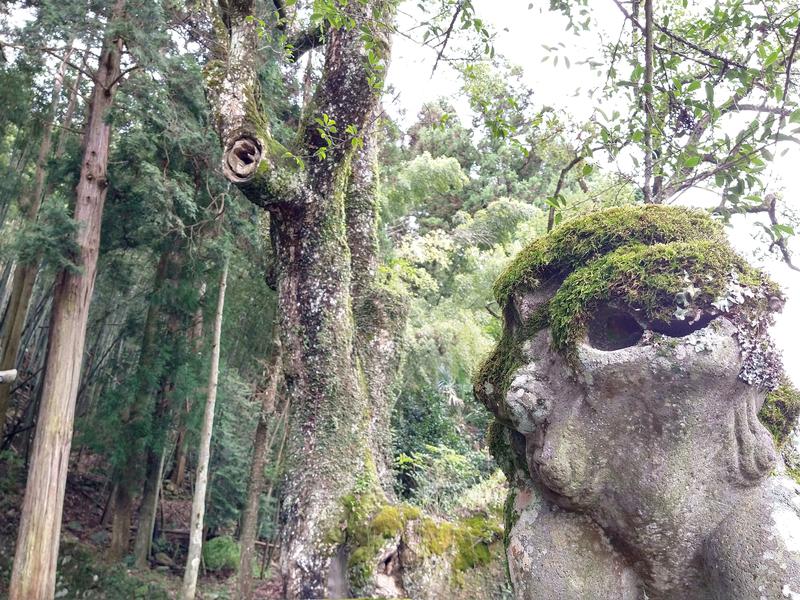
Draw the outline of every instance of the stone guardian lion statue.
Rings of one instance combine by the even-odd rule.
[[[519,600],[637,600],[718,600],[800,599],[800,487],[781,471],[775,440],[758,418],[767,393],[781,384],[782,366],[766,330],[784,301],[779,288],[732,251],[720,226],[705,212],[661,206],[611,208],[571,220],[524,249],[495,284],[495,294],[504,311],[503,337],[476,377],[475,394],[497,418],[489,434],[493,450],[512,484],[506,512],[506,547],[510,579]]]

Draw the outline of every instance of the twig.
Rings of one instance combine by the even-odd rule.
[[[456,21],[463,8],[463,4],[460,0],[459,2],[448,27],[444,34],[444,38],[440,45],[434,65],[431,74],[431,78],[436,70],[450,39]]]
[[[585,158],[581,154],[577,154],[568,165],[561,170],[553,196],[553,204],[551,204],[548,215],[547,233],[551,231],[555,222],[555,204],[563,186],[567,175],[571,169],[572,169]]]

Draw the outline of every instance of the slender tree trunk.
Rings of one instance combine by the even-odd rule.
[[[20,346],[20,341],[26,318],[36,277],[39,269],[39,259],[29,262],[17,263],[13,278],[12,290],[7,310],[0,347],[0,371],[14,368]],[[35,169],[34,184],[29,196],[20,202],[25,221],[29,223],[35,222],[42,204],[47,173],[47,162],[51,151],[53,129],[68,61],[72,51],[70,42],[55,77],[48,116],[44,127]],[[0,384],[0,433],[4,429],[10,397],[10,386]]]
[[[47,363],[35,439],[22,510],[10,587],[10,600],[50,600],[54,594],[56,565],[67,468],[72,437],[75,403],[79,383],[89,306],[95,282],[102,212],[108,184],[106,174],[110,135],[107,114],[112,105],[120,74],[121,38],[106,40],[99,61],[84,139],[84,154],[76,196],[74,217],[79,226],[76,236],[78,271],[63,269],[57,277],[51,316]],[[117,0],[113,9],[111,24],[122,18],[125,0]]]
[[[148,568],[160,492],[167,446],[166,444],[162,444],[160,453],[148,452],[145,479],[138,519],[138,524],[134,547],[134,563],[137,568],[142,569]]]
[[[159,494],[161,486],[166,449],[169,442],[175,386],[171,369],[167,366],[157,402],[150,421],[150,434],[146,451],[146,469],[140,506],[136,539],[134,549],[135,566],[144,569],[148,567]],[[174,349],[180,344],[183,316],[177,308],[173,306],[168,319],[167,333]],[[171,247],[169,253],[172,275],[170,279],[174,287],[179,286],[183,261],[177,247]],[[193,342],[190,335],[189,343]]]
[[[215,317],[209,380],[198,457],[198,462],[192,506],[189,547],[181,594],[182,600],[192,600],[195,596],[197,580],[201,557],[203,539],[205,504],[211,439],[213,428],[219,369],[221,332],[228,272],[228,259],[226,258],[221,277],[217,307]]]
[[[119,464],[115,465],[112,479],[114,483],[114,510],[110,554],[111,560],[120,560],[128,551],[133,510],[133,492],[138,489],[141,479],[138,474],[143,456],[142,440],[131,433],[139,430],[138,423],[149,414],[148,407],[157,377],[154,371],[159,346],[158,342],[159,324],[163,307],[162,291],[173,257],[173,248],[167,248],[162,254],[156,269],[155,278],[145,321],[136,375],[138,390],[132,405],[128,406],[122,420],[125,425],[124,439],[120,441],[125,447],[125,459]]]
[[[175,463],[170,478],[173,485],[179,489],[183,484],[185,477],[187,462],[188,445],[187,428],[187,421],[191,412],[192,406],[189,397],[185,401],[182,413],[179,419],[175,449]],[[202,283],[200,289],[200,302],[195,313],[189,338],[189,343],[193,345],[195,352],[200,355],[203,343],[203,318],[202,301],[205,296],[206,284]]]
[[[249,600],[252,594],[252,563],[255,552],[255,543],[259,509],[259,501],[264,482],[264,469],[267,452],[273,440],[268,440],[268,428],[270,415],[274,412],[278,385],[281,375],[281,350],[277,320],[274,326],[273,342],[268,369],[268,380],[265,388],[262,392],[262,403],[254,438],[253,452],[245,504],[242,514],[240,537],[240,560],[238,578],[238,597],[243,600]],[[275,426],[273,434],[277,431],[277,420],[273,419]]]
[[[653,31],[653,0],[644,0],[645,14],[645,64],[643,94],[644,98],[645,120],[644,142],[645,150],[644,179],[644,201],[649,204],[653,202],[653,188],[652,183],[653,175],[654,146],[653,141],[654,119],[653,92],[653,76],[654,72],[653,59],[654,46]]]
[[[188,439],[186,433],[186,425],[182,424],[179,429],[176,437],[175,462],[170,479],[173,485],[178,489],[182,486],[185,479],[188,447]]]

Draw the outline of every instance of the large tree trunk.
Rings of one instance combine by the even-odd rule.
[[[198,461],[192,506],[189,547],[181,594],[182,600],[192,600],[195,594],[202,549],[206,492],[208,481],[208,470],[210,455],[210,446],[213,428],[219,369],[221,332],[228,272],[228,259],[226,258],[220,281],[219,294],[215,318],[209,381],[198,455]]]
[[[268,378],[265,389],[261,391],[262,399],[261,408],[255,433],[252,458],[245,505],[242,514],[240,537],[240,547],[241,551],[238,578],[238,591],[240,600],[250,600],[252,593],[252,565],[259,513],[259,501],[264,483],[264,469],[268,450],[272,445],[272,438],[278,430],[278,419],[271,419],[274,424],[272,436],[267,435],[270,417],[275,411],[275,403],[279,381],[281,377],[281,349],[279,335],[273,335],[273,342],[270,359],[267,369]],[[274,326],[275,334],[279,333],[277,322]]]
[[[305,113],[297,145],[289,151],[306,162],[287,159],[285,150],[263,129],[264,118],[249,113],[258,104],[251,99],[258,42],[256,27],[246,17],[252,13],[252,1],[227,2],[225,20],[215,31],[230,31],[230,38],[219,45],[228,51],[214,61],[213,66],[224,70],[220,79],[214,69],[209,69],[208,91],[224,148],[224,172],[254,203],[269,209],[278,265],[278,301],[283,343],[285,379],[291,402],[291,428],[289,433],[287,476],[282,511],[281,568],[287,598],[316,598],[348,595],[346,542],[341,533],[346,520],[346,498],[368,491],[379,495],[378,479],[369,432],[372,417],[364,371],[354,346],[355,329],[351,291],[351,249],[348,243],[346,201],[357,144],[350,133],[331,141],[319,133],[319,121],[334,123],[339,133],[355,129],[363,140],[379,102],[381,69],[369,65],[384,64],[388,54],[388,33],[378,25],[390,20],[393,3],[380,0],[352,3],[339,7],[348,26],[327,30],[325,65],[319,86]]]
[[[111,129],[107,117],[120,76],[121,37],[106,40],[100,56],[84,139],[84,154],[76,196],[74,217],[79,226],[76,236],[78,270],[62,270],[57,276],[51,316],[47,361],[35,438],[22,510],[10,587],[10,600],[48,600],[53,597],[63,503],[76,400],[90,303],[96,275],[102,213],[108,184],[106,173]],[[125,4],[124,0],[117,0],[113,9],[111,23],[121,18]]]
[[[30,262],[20,262],[15,266],[11,293],[5,317],[2,336],[0,340],[0,371],[14,368],[19,350],[20,342],[30,303],[32,293],[39,267],[39,260]],[[36,221],[44,196],[48,160],[52,143],[52,133],[58,105],[60,101],[64,78],[71,51],[71,42],[55,76],[48,116],[43,129],[41,142],[35,168],[34,184],[28,197],[21,199],[20,203],[25,221],[31,223]],[[0,433],[4,430],[10,397],[10,385],[0,384]]]

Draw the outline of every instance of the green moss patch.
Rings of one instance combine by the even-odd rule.
[[[513,292],[522,287],[535,288],[551,278],[562,276],[598,257],[624,246],[636,243],[646,245],[707,240],[726,245],[723,231],[720,225],[711,219],[707,213],[701,211],[656,205],[619,207],[592,213],[567,221],[548,235],[538,239],[520,252],[495,283],[494,290],[495,297],[501,306],[506,304]]]
[[[344,529],[337,531],[339,539],[331,540],[340,544],[345,543],[349,549],[348,564],[348,575],[353,590],[367,590],[374,572],[377,556],[388,542],[401,535],[408,521],[419,519],[421,515],[420,510],[407,504],[394,505],[386,504],[377,494],[367,493],[347,496],[343,500],[346,520]]]
[[[773,391],[768,394],[758,415],[761,422],[765,425],[772,435],[778,449],[785,443],[795,426],[800,415],[800,391],[785,377],[781,384]]]
[[[455,532],[455,539],[457,551],[453,564],[454,571],[463,571],[488,564],[492,559],[492,553],[490,546],[501,539],[503,531],[498,519],[493,516],[485,516],[479,515],[466,518],[461,521]]]
[[[727,287],[732,278],[755,296],[763,281],[762,277],[726,245],[706,240],[645,246],[640,244],[624,246],[591,262],[586,266],[571,273],[565,280],[551,301],[549,308],[549,321],[555,345],[559,350],[568,352],[586,332],[588,319],[600,303],[613,300],[640,314],[643,319],[649,322],[669,323],[680,319],[680,311],[685,310],[687,305],[714,314],[721,314],[723,310],[714,305],[726,296]],[[758,308],[747,302],[731,310],[743,308],[756,312]]]

